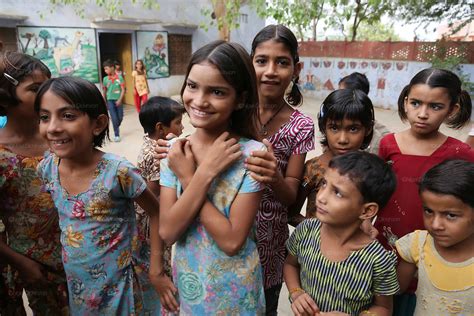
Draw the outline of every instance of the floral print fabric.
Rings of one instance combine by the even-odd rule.
[[[265,308],[262,273],[255,238],[255,231],[252,230],[241,250],[234,257],[227,256],[218,246],[197,218],[177,242],[173,265],[173,278],[178,287],[181,315],[263,315]],[[263,189],[261,184],[252,179],[244,167],[244,159],[249,156],[251,151],[264,149],[264,144],[251,140],[240,139],[239,143],[243,152],[243,157],[222,173],[214,180],[208,192],[208,198],[226,217],[230,217],[230,206],[238,194],[256,192]],[[179,198],[182,188],[177,178],[168,166],[168,162],[165,158],[161,163],[161,185],[176,189]]]
[[[88,190],[76,195],[71,195],[61,186],[58,169],[60,160],[52,154],[47,156],[41,163],[38,170],[59,211],[59,222],[61,230],[61,238],[64,267],[66,272],[70,297],[71,315],[159,315],[159,303],[157,294],[149,281],[146,271],[148,262],[146,246],[138,242],[134,208],[132,199],[138,197],[146,188],[146,183],[140,175],[137,169],[124,159],[112,154],[105,153],[97,167],[95,176]]]
[[[32,310],[39,315],[56,315],[67,314],[68,308],[66,279],[61,258],[60,232],[58,222],[58,213],[50,196],[45,190],[36,172],[37,165],[44,157],[28,157],[15,154],[8,148],[0,145],[0,218],[6,229],[4,240],[11,249],[41,264],[49,283],[38,288],[32,285],[27,285],[22,282],[18,273],[13,267],[6,265],[3,272],[4,284],[4,290],[8,296],[0,306],[0,314],[21,315],[25,313],[21,296],[24,288]]]

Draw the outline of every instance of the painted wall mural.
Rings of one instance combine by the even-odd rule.
[[[143,60],[147,71],[147,78],[152,79],[161,78],[170,76],[169,70],[168,49],[168,32],[146,31],[137,31],[137,37],[136,35],[137,42],[138,58]]]
[[[22,52],[35,57],[43,61],[49,68],[53,77],[64,76],[75,76],[80,77],[95,83],[99,83],[99,74],[95,30],[89,28],[45,27],[32,27],[20,26],[18,29],[18,39]]]
[[[370,89],[369,96],[375,105],[380,107],[396,109],[398,97],[404,86],[408,84],[410,79],[420,70],[430,67],[431,63],[419,62],[375,60],[349,59],[315,57],[304,57],[300,59],[303,63],[303,68],[300,77],[300,84],[303,90],[303,94],[320,99],[324,99],[331,91],[338,88],[338,84],[341,79],[353,72],[359,72],[365,74],[368,78],[370,85]]]

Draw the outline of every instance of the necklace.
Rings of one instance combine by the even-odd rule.
[[[268,119],[266,123],[262,123],[259,115],[259,121],[261,125],[261,127],[259,133],[264,136],[267,136],[268,134],[268,132],[267,127],[279,112],[281,111],[285,104],[283,103],[272,116]]]

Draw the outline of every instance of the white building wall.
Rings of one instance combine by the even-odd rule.
[[[127,18],[148,21],[153,20],[161,22],[156,24],[135,24],[117,23],[113,25],[108,25],[92,22],[96,19],[108,17],[104,8],[91,4],[86,7],[84,13],[84,18],[80,17],[71,6],[55,6],[54,12],[50,12],[51,6],[48,0],[0,0],[0,14],[7,15],[27,16],[28,18],[20,23],[5,19],[0,19],[0,27],[16,27],[17,25],[63,27],[90,27],[105,31],[136,30],[146,30],[167,31],[171,34],[177,34],[192,35],[192,50],[194,51],[208,42],[218,39],[218,32],[216,27],[209,27],[207,31],[198,27],[200,24],[209,22],[209,17],[202,16],[201,9],[211,7],[211,0],[158,0],[160,10],[148,10],[143,8],[139,2],[133,6],[130,0],[124,1],[122,18]],[[240,13],[247,14],[247,23],[241,23],[240,29],[231,31],[231,40],[240,43],[250,51],[251,42],[256,33],[265,26],[265,21],[257,16],[248,6],[243,6]],[[149,80],[151,95],[163,95],[168,96],[178,94],[185,76],[171,76],[167,78],[153,79]],[[136,50],[133,46],[133,59],[136,60]],[[165,27],[173,23],[174,26]],[[188,27],[177,25],[190,25]]]

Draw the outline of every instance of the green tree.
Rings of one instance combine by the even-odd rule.
[[[328,25],[337,29],[341,29],[345,35],[349,37],[353,41],[357,40],[358,31],[360,24],[373,25],[381,20],[382,16],[389,14],[394,10],[393,1],[389,0],[332,0],[333,2],[332,11],[328,15],[327,21]],[[348,24],[349,28],[344,27]]]
[[[326,13],[326,8],[333,0],[275,0],[271,1],[259,0],[254,0],[250,3],[261,17],[271,17],[278,22],[296,30],[297,35],[300,39],[304,39],[304,35],[307,31],[311,30],[312,37],[313,41],[317,39],[317,27],[320,21],[324,20]]]
[[[93,1],[83,0],[49,0],[49,9],[50,13],[54,12],[57,6],[67,5],[68,6],[72,6],[77,14],[83,18],[84,18],[85,14],[85,7],[91,3],[95,2],[96,5],[105,9],[108,15],[114,17],[123,15],[123,0],[97,0]],[[132,4],[140,3],[144,9],[159,9],[159,5],[156,0],[130,0]],[[41,11],[40,14],[43,18],[44,15]]]
[[[415,23],[426,26],[432,22],[438,22],[444,20],[449,21],[450,26],[455,22],[462,22],[451,31],[454,33],[474,20],[474,2],[471,0],[445,0],[441,1],[437,0],[395,0],[394,3],[395,7],[397,8],[395,12],[397,18],[408,23]]]
[[[49,48],[48,39],[52,38],[51,37],[51,34],[46,29],[42,29],[39,33],[38,35],[42,40],[43,38],[44,44],[44,49],[48,49]]]
[[[366,23],[360,23],[358,31],[358,36],[357,36],[359,40],[378,41],[386,41],[390,40],[393,41],[397,41],[401,39],[395,32],[393,25],[382,24],[381,20],[370,25]]]

